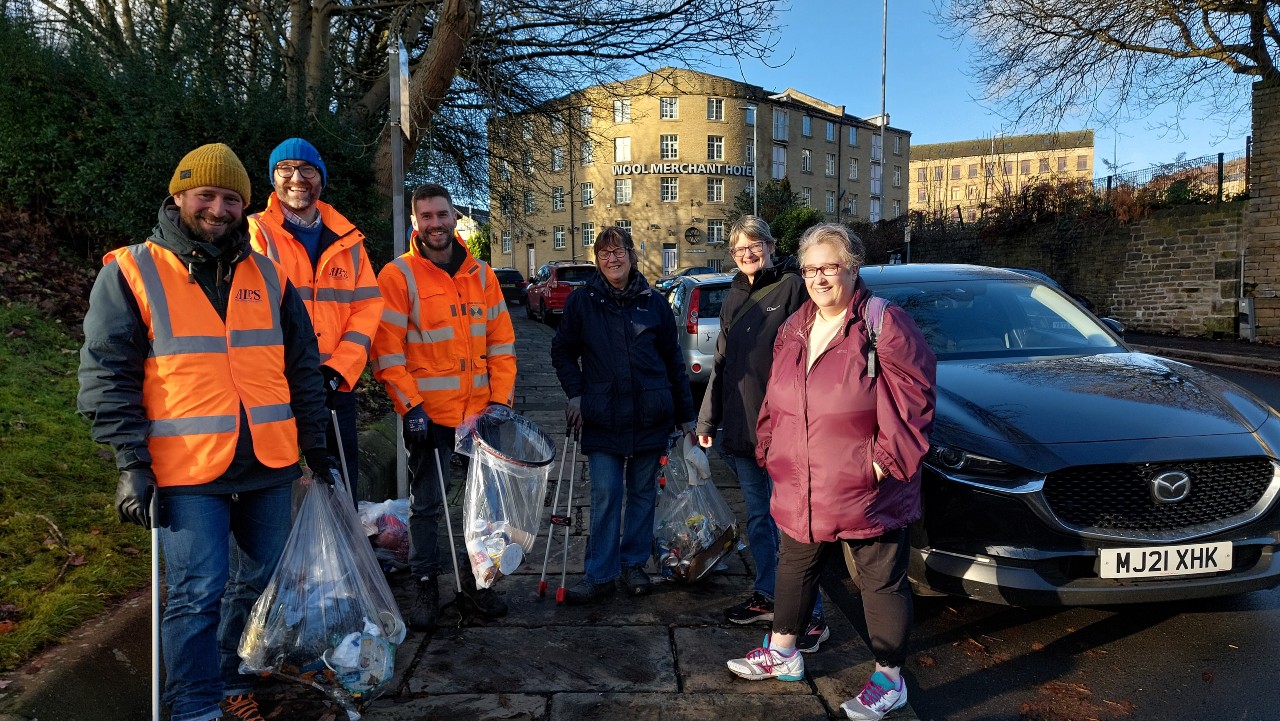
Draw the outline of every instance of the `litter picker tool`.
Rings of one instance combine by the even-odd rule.
[[[161,664],[160,633],[161,619],[159,545],[159,491],[158,487],[153,490],[151,505],[151,617],[151,701],[153,721],[160,721],[161,717],[160,690]]]
[[[553,512],[551,523],[555,525],[560,525],[564,527],[561,574],[560,585],[556,593],[556,604],[564,604],[567,591],[566,587],[567,561],[569,542],[570,528],[572,521],[572,512],[573,490],[577,454],[579,447],[580,430],[574,429],[571,455],[568,494],[566,500],[564,517],[557,517]]]
[[[447,495],[438,446],[433,452],[441,498],[442,514],[445,519],[455,578],[456,595],[453,603],[444,605],[454,605],[459,614],[459,627],[464,626],[472,620],[484,616],[474,602],[476,601],[462,591],[460,571],[447,499]]]
[[[544,597],[548,586],[547,581],[547,570],[551,548],[551,544],[557,517],[555,513],[559,503],[559,497],[572,429],[566,425],[564,441],[562,447],[561,460],[557,475],[556,485],[551,510],[551,521],[548,528],[546,546],[540,579],[536,592],[538,598]]]

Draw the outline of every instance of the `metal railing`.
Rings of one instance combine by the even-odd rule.
[[[1146,189],[1162,194],[1173,192],[1211,198],[1219,201],[1243,195],[1248,192],[1249,145],[1245,150],[1233,153],[1222,153],[1175,161],[1150,167],[1142,170],[1096,178],[1092,183],[1094,192],[1108,200],[1112,192],[1119,188]]]

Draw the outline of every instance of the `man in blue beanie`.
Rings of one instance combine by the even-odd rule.
[[[339,456],[340,443],[355,499],[358,468],[355,386],[367,362],[370,344],[381,318],[383,303],[372,267],[363,244],[364,235],[330,205],[319,199],[327,183],[327,169],[317,149],[304,138],[289,138],[278,145],[270,155],[268,167],[273,189],[265,210],[249,217],[252,247],[280,264],[303,298],[314,325],[320,353],[329,409],[336,411],[341,438],[330,427],[328,442],[330,451]]]

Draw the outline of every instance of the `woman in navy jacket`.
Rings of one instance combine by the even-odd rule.
[[[615,580],[636,596],[649,592],[652,583],[644,569],[652,550],[658,462],[675,427],[693,434],[695,413],[680,351],[674,317],[667,302],[651,288],[636,268],[634,242],[627,231],[611,226],[597,234],[594,247],[597,272],[587,284],[569,295],[557,334],[551,344],[551,359],[568,400],[565,417],[570,425],[581,430],[581,450],[587,455],[591,482],[591,519],[583,580],[566,592],[569,603],[588,603],[613,593]]]

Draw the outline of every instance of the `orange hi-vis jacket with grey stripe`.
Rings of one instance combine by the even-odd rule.
[[[332,206],[321,201],[316,201],[324,228],[338,237],[323,252],[314,269],[307,250],[284,226],[285,218],[277,195],[273,192],[264,211],[249,216],[252,248],[281,264],[306,306],[316,333],[322,363],[343,375],[342,391],[352,391],[366,364],[372,338],[377,329],[383,305],[376,278],[363,243],[364,235]]]
[[[493,401],[511,406],[516,376],[515,334],[494,270],[469,254],[453,277],[418,252],[415,231],[409,251],[384,267],[377,278],[385,302],[382,319],[373,343],[372,360],[374,377],[384,384],[400,415],[420,403],[433,422],[454,428]]]
[[[285,374],[284,341],[279,308],[287,281],[282,268],[258,253],[235,265],[225,323],[198,284],[191,282],[179,256],[150,242],[115,250],[104,257],[104,265],[115,261],[135,297],[152,346],[143,366],[142,402],[150,427],[147,443],[153,470],[160,486],[198,485],[218,479],[232,463],[237,443],[241,403],[248,417],[255,455],[267,467],[282,468],[298,462],[298,435]]]

